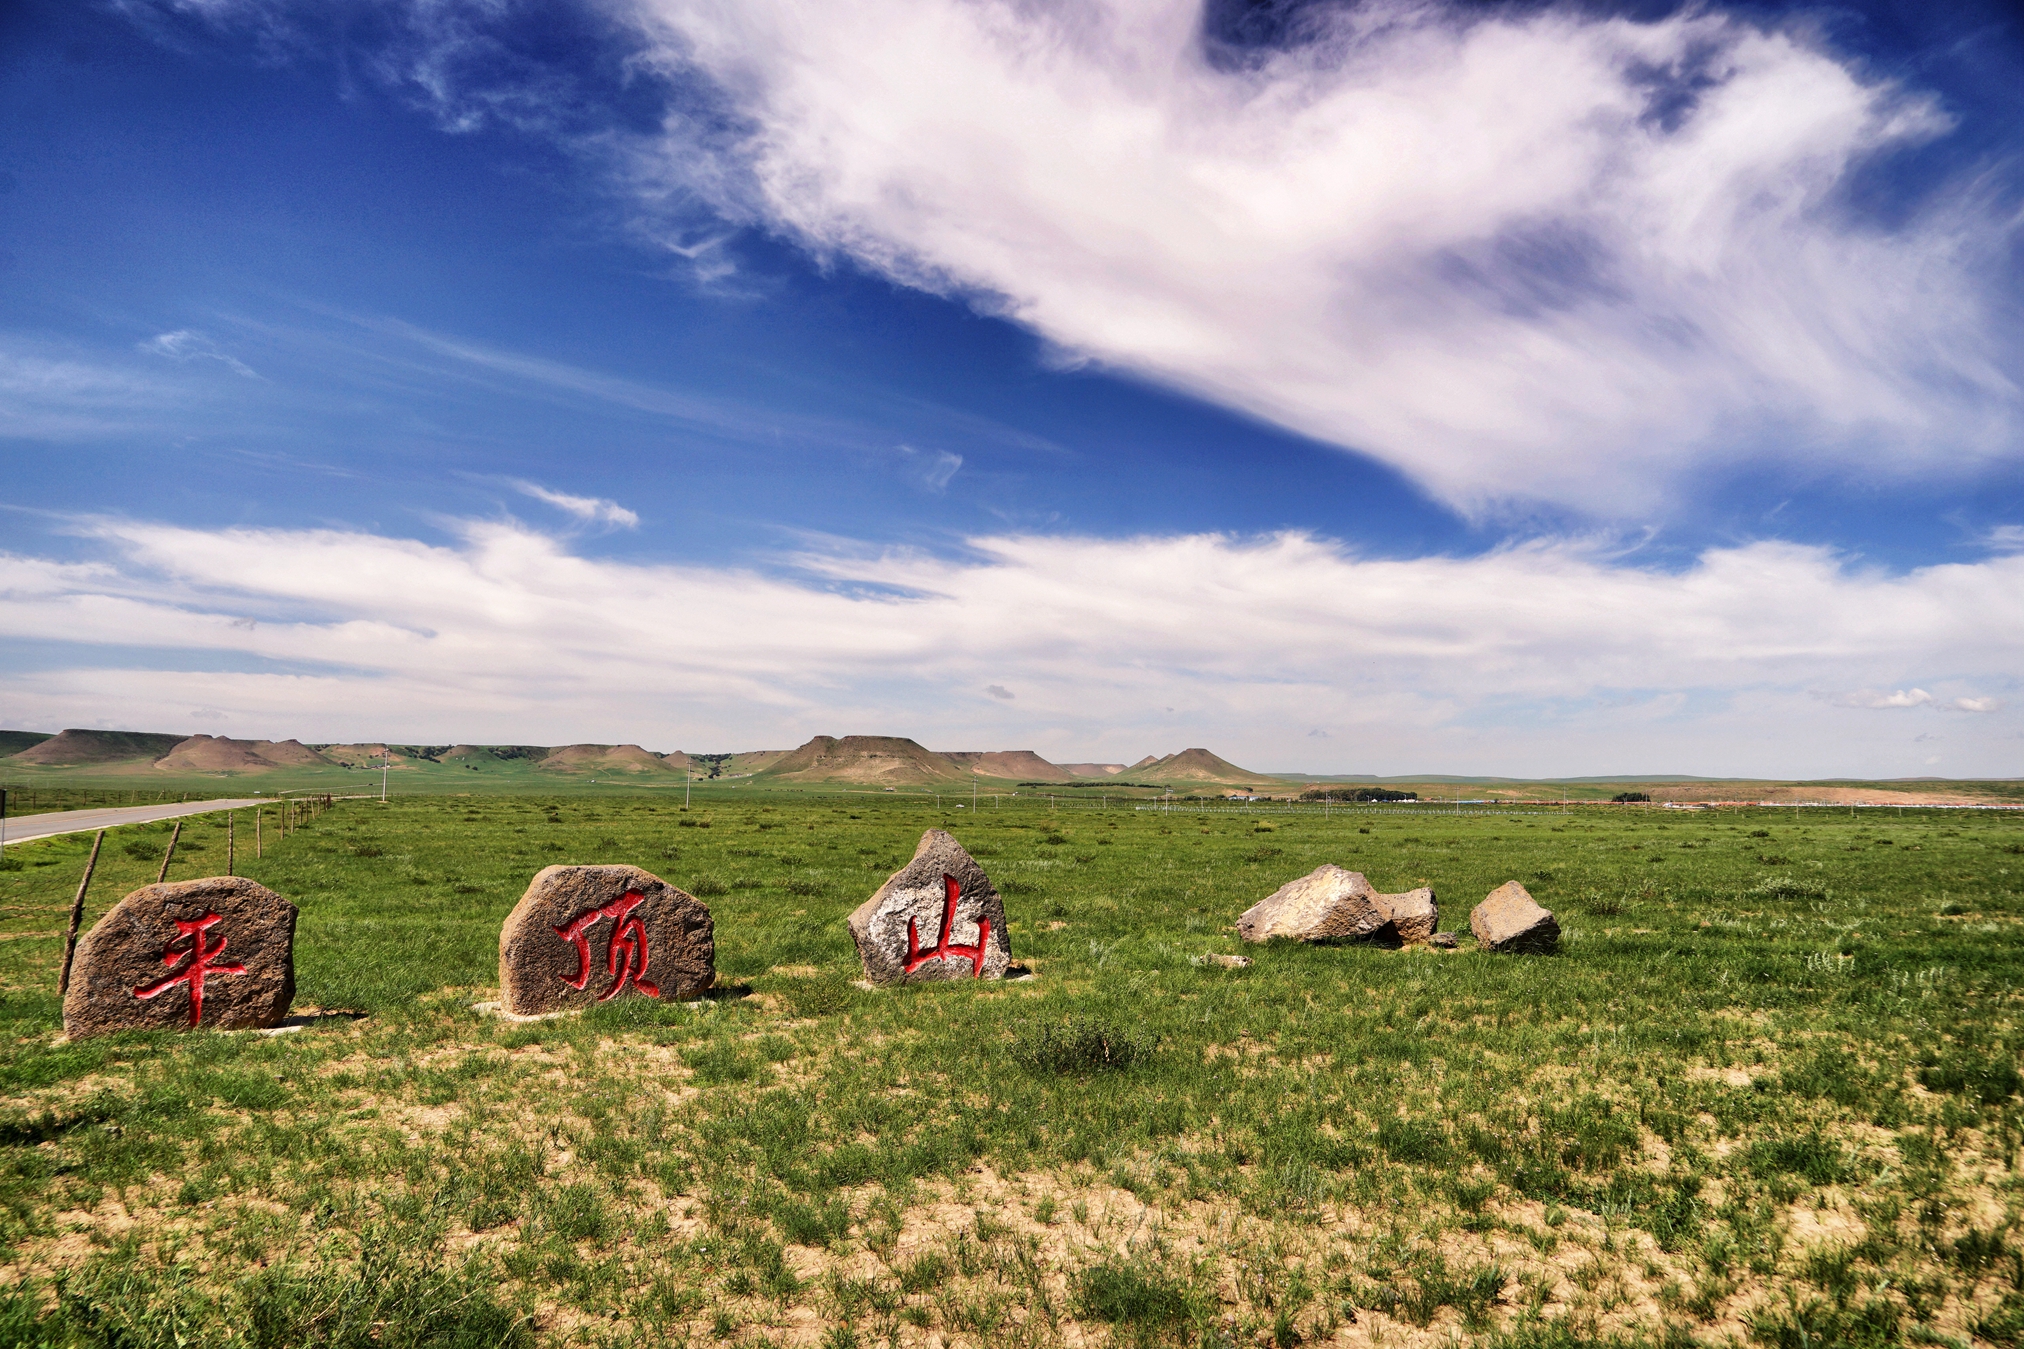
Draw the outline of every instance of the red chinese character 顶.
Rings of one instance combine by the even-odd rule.
[[[560,938],[575,944],[580,962],[577,978],[563,981],[576,990],[585,989],[590,973],[591,957],[585,931],[604,917],[615,919],[615,927],[608,946],[607,967],[615,982],[596,1000],[602,1002],[615,996],[629,981],[649,997],[660,997],[660,989],[645,978],[650,957],[647,935],[642,921],[633,911],[644,899],[640,891],[628,891],[620,898],[602,906],[588,910],[564,926],[552,928]]]
[[[978,936],[974,945],[955,945],[950,940],[955,912],[960,896],[959,883],[953,876],[944,875],[946,896],[937,945],[924,951],[920,948],[915,918],[910,916],[908,923],[909,949],[903,972],[910,974],[928,961],[946,957],[969,958],[973,966],[973,977],[980,978],[990,931],[990,920],[980,915],[977,920]]]
[[[208,912],[197,920],[174,920],[180,935],[171,941],[161,959],[164,964],[173,966],[177,960],[187,955],[190,960],[180,970],[156,983],[132,990],[135,997],[145,1000],[152,999],[177,984],[189,984],[188,1025],[193,1028],[199,1025],[202,1012],[204,980],[209,976],[245,974],[244,964],[212,964],[212,960],[226,948],[229,940],[221,933],[215,946],[206,946],[205,931],[223,920],[216,912]],[[185,937],[190,938],[191,944],[186,950],[178,950],[177,945]]]

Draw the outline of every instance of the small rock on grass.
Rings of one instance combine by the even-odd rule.
[[[1456,934],[1452,932],[1436,932],[1429,937],[1428,941],[1431,946],[1442,949],[1457,949],[1459,942]]]
[[[1512,880],[1494,890],[1471,913],[1471,927],[1481,949],[1495,953],[1549,953],[1556,947],[1560,930],[1553,914],[1536,903],[1521,883]]]
[[[1422,887],[1396,894],[1381,894],[1377,898],[1389,913],[1400,942],[1408,945],[1426,941],[1433,936],[1439,920],[1437,899],[1431,887]]]

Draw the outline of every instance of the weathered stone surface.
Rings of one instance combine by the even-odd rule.
[[[1442,949],[1457,949],[1459,942],[1456,934],[1452,932],[1436,932],[1428,938],[1429,945]]]
[[[849,916],[848,924],[869,982],[887,984],[957,979],[1004,978],[1012,960],[1003,901],[981,866],[948,832],[932,829],[923,834],[913,859]]]
[[[1401,944],[1413,944],[1427,941],[1434,933],[1439,920],[1437,899],[1434,890],[1428,887],[1421,887],[1409,891],[1375,896],[1378,904],[1389,915]]]
[[[1394,945],[1399,940],[1388,910],[1363,874],[1349,871],[1333,864],[1325,864],[1308,875],[1288,883],[1241,915],[1237,926],[1244,941],[1262,942],[1279,937],[1311,942],[1340,942],[1363,941]]]
[[[501,929],[500,980],[503,1010],[515,1015],[531,1015],[582,1008],[619,997],[644,996],[683,1001],[701,996],[715,983],[713,919],[702,901],[642,869],[629,866],[549,866],[537,874]]]
[[[96,924],[78,945],[63,1009],[65,1031],[72,1039],[132,1029],[235,1029],[277,1026],[286,1017],[294,992],[292,950],[297,907],[277,893],[246,878],[215,877],[146,886],[127,895]]]
[[[1489,952],[1528,953],[1546,953],[1553,950],[1558,941],[1559,929],[1553,914],[1537,904],[1521,884],[1513,879],[1493,891],[1472,911],[1470,923],[1480,948]]]

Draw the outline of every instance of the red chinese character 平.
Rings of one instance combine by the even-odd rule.
[[[908,922],[909,948],[903,972],[910,974],[928,961],[948,957],[969,958],[973,966],[973,977],[980,977],[988,942],[990,920],[981,916],[977,919],[978,936],[974,945],[955,945],[949,941],[960,894],[959,883],[953,876],[944,875],[946,895],[937,945],[924,951],[920,948],[916,923],[911,916]]]
[[[215,946],[206,946],[205,931],[223,920],[216,912],[208,912],[197,920],[174,920],[180,936],[172,940],[161,959],[164,964],[172,966],[186,954],[190,959],[180,970],[156,983],[132,990],[135,997],[145,1000],[151,999],[178,984],[187,983],[189,987],[188,1025],[193,1028],[199,1025],[202,1012],[204,980],[211,975],[236,975],[245,973],[244,964],[212,964],[212,960],[226,949],[229,940],[221,933]],[[184,937],[190,938],[191,945],[184,951],[176,948]]]
[[[596,1000],[602,1002],[615,996],[629,981],[650,997],[660,997],[660,989],[645,978],[650,956],[647,935],[642,921],[633,911],[644,899],[640,891],[627,891],[624,895],[608,904],[588,910],[564,926],[552,928],[560,938],[575,944],[580,962],[577,978],[563,981],[575,990],[585,989],[590,973],[591,957],[585,931],[604,917],[615,919],[615,927],[608,946],[607,967],[614,980],[610,988]]]

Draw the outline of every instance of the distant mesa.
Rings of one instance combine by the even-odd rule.
[[[431,753],[426,755],[417,752],[428,747],[393,747],[378,743],[355,743],[351,744],[322,744],[313,746],[330,762],[348,768],[379,767],[385,760],[395,765],[407,763],[413,759],[436,757]],[[390,756],[385,752],[393,750]]]
[[[173,746],[153,764],[156,769],[169,772],[231,772],[258,771],[275,768],[329,765],[331,760],[293,739],[277,742],[262,740],[240,740],[199,734],[186,738]]]
[[[755,774],[761,781],[844,782],[881,786],[956,786],[980,778],[1003,782],[1073,783],[1077,775],[1030,750],[934,752],[909,738],[880,736],[817,736],[795,750],[780,756]],[[736,756],[735,761],[758,756]]]
[[[155,761],[168,754],[188,737],[177,735],[82,729],[64,730],[12,756],[13,762],[54,766],[73,766]]]
[[[50,733],[6,730],[0,730],[0,758],[13,756],[53,738]]]
[[[976,777],[1026,784],[1058,783],[1063,785],[1125,775],[1137,783],[1284,786],[1279,780],[1240,768],[1205,749],[1192,748],[1164,757],[1149,756],[1129,768],[1118,764],[1057,765],[1030,750],[932,752],[909,738],[876,736],[816,737],[756,775],[763,780],[806,782],[850,782],[882,786],[925,786],[958,784]]]
[[[643,774],[681,771],[683,763],[670,763],[662,756],[654,754],[635,744],[614,745],[576,744],[551,749],[538,763],[539,768],[550,771],[595,771]]]
[[[815,737],[756,775],[762,780],[801,782],[851,782],[884,786],[921,785],[957,780],[966,776],[967,769],[943,755],[930,752],[910,738],[877,736]]]
[[[943,753],[942,757],[952,760],[963,769],[985,776],[1019,782],[1072,782],[1077,775],[1064,766],[1055,765],[1030,750],[988,752],[972,751]]]
[[[481,745],[459,744],[440,751],[408,755],[404,751],[422,750],[428,747],[391,746],[394,763],[404,762],[410,757],[447,764],[459,764],[472,768],[481,763],[524,761],[539,764],[551,752],[550,747],[525,745]],[[367,758],[377,761],[381,746],[367,746]]]
[[[1122,763],[1054,764],[1032,750],[933,752],[911,738],[887,736],[817,736],[795,749],[726,753],[652,752],[637,744],[493,745],[304,744],[296,740],[244,740],[208,735],[184,736],[71,728],[53,736],[32,732],[0,732],[0,749],[15,747],[9,762],[54,767],[122,766],[122,770],[216,774],[324,767],[358,768],[439,766],[481,770],[504,763],[549,773],[652,777],[680,775],[704,780],[734,778],[791,783],[835,782],[882,786],[956,786],[979,778],[1001,783],[1070,785],[1128,777],[1143,782],[1263,786],[1276,780],[1239,768],[1200,747],[1164,757],[1148,756],[1128,768]]]
[[[794,750],[764,750],[731,754],[719,764],[719,773],[724,776],[747,776],[760,773],[793,754]]]

